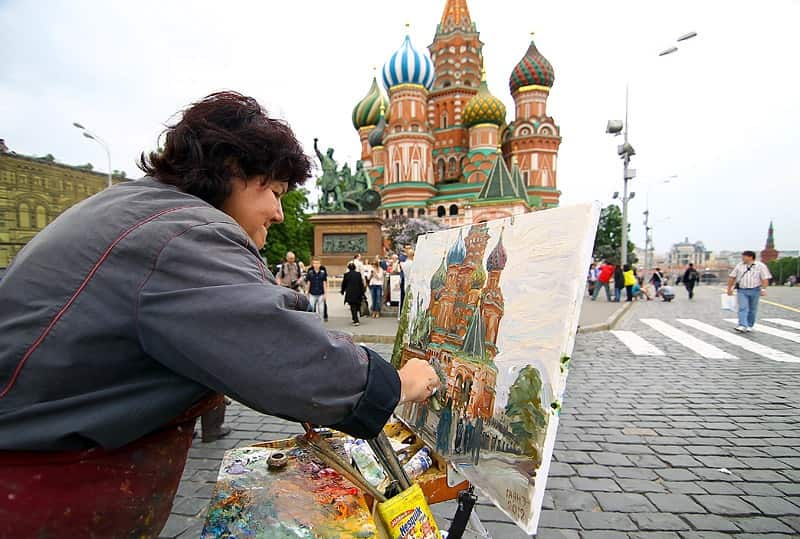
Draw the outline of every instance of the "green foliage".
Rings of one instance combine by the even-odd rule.
[[[800,280],[800,257],[785,257],[767,263],[768,268],[774,279],[773,282],[777,285],[782,285],[786,283],[790,276],[794,275]]]
[[[599,220],[598,228],[595,240],[593,255],[596,260],[608,259],[610,261],[618,261],[620,256],[622,228],[622,213],[620,208],[616,205],[612,204],[602,209]],[[635,245],[629,239],[628,244],[628,261],[631,265],[637,262],[637,258],[634,251]],[[628,232],[630,232],[630,223],[628,223]]]
[[[541,402],[542,381],[538,370],[531,366],[527,366],[520,371],[517,378],[510,388],[508,402],[504,411],[510,422],[511,430],[524,453],[538,462],[541,458],[540,449],[544,439],[548,421],[548,412],[542,407]]]
[[[399,368],[401,360],[404,343],[409,324],[409,312],[413,297],[409,286],[406,291],[404,302],[401,308],[401,310],[397,333],[391,358],[391,363],[395,368]]]
[[[313,227],[308,214],[309,203],[307,190],[300,188],[285,194],[282,198],[282,205],[284,216],[283,223],[270,225],[266,243],[261,252],[270,266],[279,263],[284,258],[287,251],[291,251],[295,253],[297,259],[309,265],[312,254]]]

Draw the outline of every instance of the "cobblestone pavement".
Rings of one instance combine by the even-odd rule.
[[[734,335],[719,308],[718,289],[700,289],[694,303],[680,297],[673,303],[652,302],[635,304],[618,328],[632,332],[665,353],[661,356],[634,355],[612,332],[578,335],[537,538],[595,539],[618,538],[641,539],[800,538],[800,363],[770,360],[770,352],[758,354],[677,321],[688,318],[701,321]],[[198,537],[221,457],[226,449],[260,440],[280,438],[300,432],[298,426],[248,410],[237,404],[229,408],[228,423],[235,429],[229,438],[210,444],[194,444],[170,518],[162,537]],[[716,346],[737,359],[708,359],[640,321],[654,317],[704,342]],[[526,537],[498,510],[483,500],[476,511],[495,539]],[[800,358],[800,344],[785,337],[755,332],[743,338]],[[776,306],[762,305],[760,317],[800,322],[800,314]],[[443,528],[456,509],[451,501],[433,508]],[[388,353],[389,346],[379,346],[381,353]]]

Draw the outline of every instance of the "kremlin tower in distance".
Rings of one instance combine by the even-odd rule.
[[[768,230],[768,234],[765,247],[760,253],[760,257],[762,262],[766,264],[767,263],[777,259],[780,253],[775,249],[774,240],[774,230],[772,221],[771,220]]]
[[[354,108],[352,118],[361,143],[361,159],[381,197],[380,213],[385,219],[400,215],[438,217],[445,225],[458,226],[525,213],[558,205],[560,193],[556,181],[556,158],[561,139],[559,127],[546,111],[547,98],[554,81],[553,67],[532,42],[510,75],[509,86],[515,105],[513,122],[507,122],[505,105],[489,91],[483,71],[482,42],[465,0],[446,0],[444,12],[428,51],[415,48],[408,35],[382,68],[382,81],[388,93],[388,99],[374,78],[367,94]]]

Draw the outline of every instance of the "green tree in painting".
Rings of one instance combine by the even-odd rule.
[[[391,362],[395,368],[399,368],[401,360],[404,343],[409,324],[409,312],[413,297],[410,288],[408,286],[405,296],[404,302],[402,306],[397,333],[391,358]]]
[[[313,238],[313,227],[309,219],[308,211],[309,207],[308,194],[307,190],[300,188],[285,194],[281,199],[284,217],[284,222],[270,226],[266,243],[260,254],[266,258],[268,264],[272,266],[280,262],[284,257],[287,251],[293,251],[298,259],[306,263],[310,263]]]
[[[542,407],[541,402],[542,381],[538,370],[531,366],[527,366],[521,370],[509,391],[509,398],[505,410],[505,415],[509,418],[511,430],[523,453],[533,458],[538,465],[541,459],[541,449],[548,421],[548,412]]]
[[[602,209],[600,216],[596,235],[593,253],[594,258],[598,260],[606,259],[615,261],[619,259],[621,250],[622,220],[622,213],[620,209],[617,205],[610,205]],[[634,252],[635,246],[632,241],[628,241],[628,261],[632,264],[636,263],[637,259]],[[628,224],[628,229],[630,232],[630,224]]]

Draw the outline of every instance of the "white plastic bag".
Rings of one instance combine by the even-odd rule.
[[[721,309],[724,310],[736,312],[738,310],[737,299],[737,295],[728,295],[727,293],[723,293],[720,297],[721,303]]]

